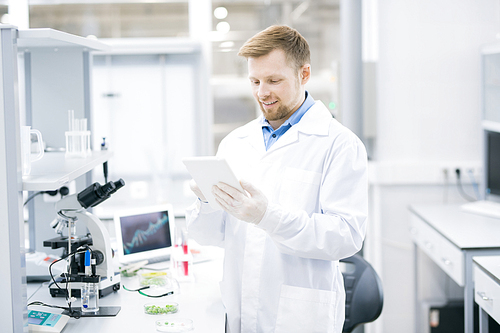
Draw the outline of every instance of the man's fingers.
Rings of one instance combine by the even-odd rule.
[[[225,183],[219,183],[211,188],[216,200],[223,209],[230,214],[239,219],[251,223],[258,224],[262,219],[266,212],[268,203],[267,199],[262,192],[247,182],[242,181],[241,184],[245,192],[242,192],[235,188]],[[247,192],[251,195],[249,196],[245,193]]]
[[[228,208],[228,207],[225,201],[221,199],[216,195],[214,197],[217,203],[225,210],[229,209]]]
[[[241,179],[240,184],[245,191],[247,191],[253,198],[253,196],[261,194],[261,191],[259,190],[250,183],[244,180],[242,180]]]
[[[246,197],[242,192],[235,188],[225,183],[219,182],[216,186],[221,190],[226,193],[235,200],[240,202],[244,200],[244,197]]]
[[[237,194],[241,194],[241,192],[226,184],[220,183],[219,184],[212,187],[212,191],[215,197],[224,202],[225,203],[225,207],[236,207],[242,204],[242,202],[236,198],[233,197],[233,195],[236,196]],[[223,186],[218,186],[221,184],[223,184]]]

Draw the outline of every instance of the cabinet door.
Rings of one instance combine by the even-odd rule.
[[[494,319],[498,322],[500,322],[500,304],[498,301],[500,298],[500,286],[497,281],[491,277],[481,269],[475,265],[474,270],[474,284],[475,294],[474,298],[476,303],[480,306]]]
[[[447,274],[460,286],[464,286],[464,257],[461,250],[447,240],[433,228],[416,216],[412,214],[410,224],[410,230],[413,240],[419,247],[425,253]]]

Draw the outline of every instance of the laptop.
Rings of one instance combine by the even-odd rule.
[[[119,260],[121,264],[130,264],[146,260],[150,263],[165,261],[169,260],[174,243],[174,231],[175,223],[173,210],[171,205],[167,204],[129,209],[117,211],[114,215]]]

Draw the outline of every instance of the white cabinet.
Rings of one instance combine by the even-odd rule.
[[[494,256],[480,257],[473,257],[474,283],[474,290],[475,288],[474,298],[479,307],[479,333],[487,333],[490,329],[490,321],[488,317],[490,317],[498,323],[500,323],[500,256]]]
[[[482,269],[478,265],[474,265],[474,274],[475,298],[475,302],[494,319],[498,322],[500,322],[500,285],[498,279]]]
[[[464,256],[461,250],[454,245],[420,218],[412,214],[410,222],[410,230],[413,240],[418,246],[424,252],[460,286],[464,287]]]

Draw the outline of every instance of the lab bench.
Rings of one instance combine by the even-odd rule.
[[[156,332],[156,320],[162,320],[191,319],[195,328],[189,332],[217,333],[224,332],[225,322],[225,312],[220,296],[219,283],[222,278],[222,258],[217,258],[212,260],[193,264],[192,269],[194,276],[194,282],[180,281],[180,293],[159,298],[150,298],[135,292],[124,290],[123,285],[129,289],[137,284],[137,276],[131,277],[121,277],[122,288],[118,291],[99,299],[99,306],[118,306],[122,308],[115,317],[82,317],[78,319],[70,318],[62,333],[81,332],[90,332],[94,333],[107,332]],[[50,296],[48,288],[48,281],[40,285],[40,283],[28,283],[28,304],[34,301],[38,301],[48,304],[67,307],[65,299],[61,297],[54,298]],[[161,315],[149,315],[144,312],[144,305],[148,303],[166,303],[171,302],[179,304],[177,313]],[[30,306],[28,310],[37,310],[56,313],[61,313],[62,309],[56,309],[40,306]],[[154,264],[153,267],[159,269],[170,266],[168,262]],[[80,299],[72,303],[75,308],[80,309]]]
[[[483,216],[465,212],[461,210],[460,205],[411,205],[410,233],[414,244],[415,289],[416,315],[416,333],[421,331],[418,298],[419,293],[418,286],[418,249],[425,253],[434,262],[452,279],[460,286],[464,288],[464,323],[465,333],[472,333],[474,325],[473,307],[474,303],[473,257],[500,255],[500,219]]]

